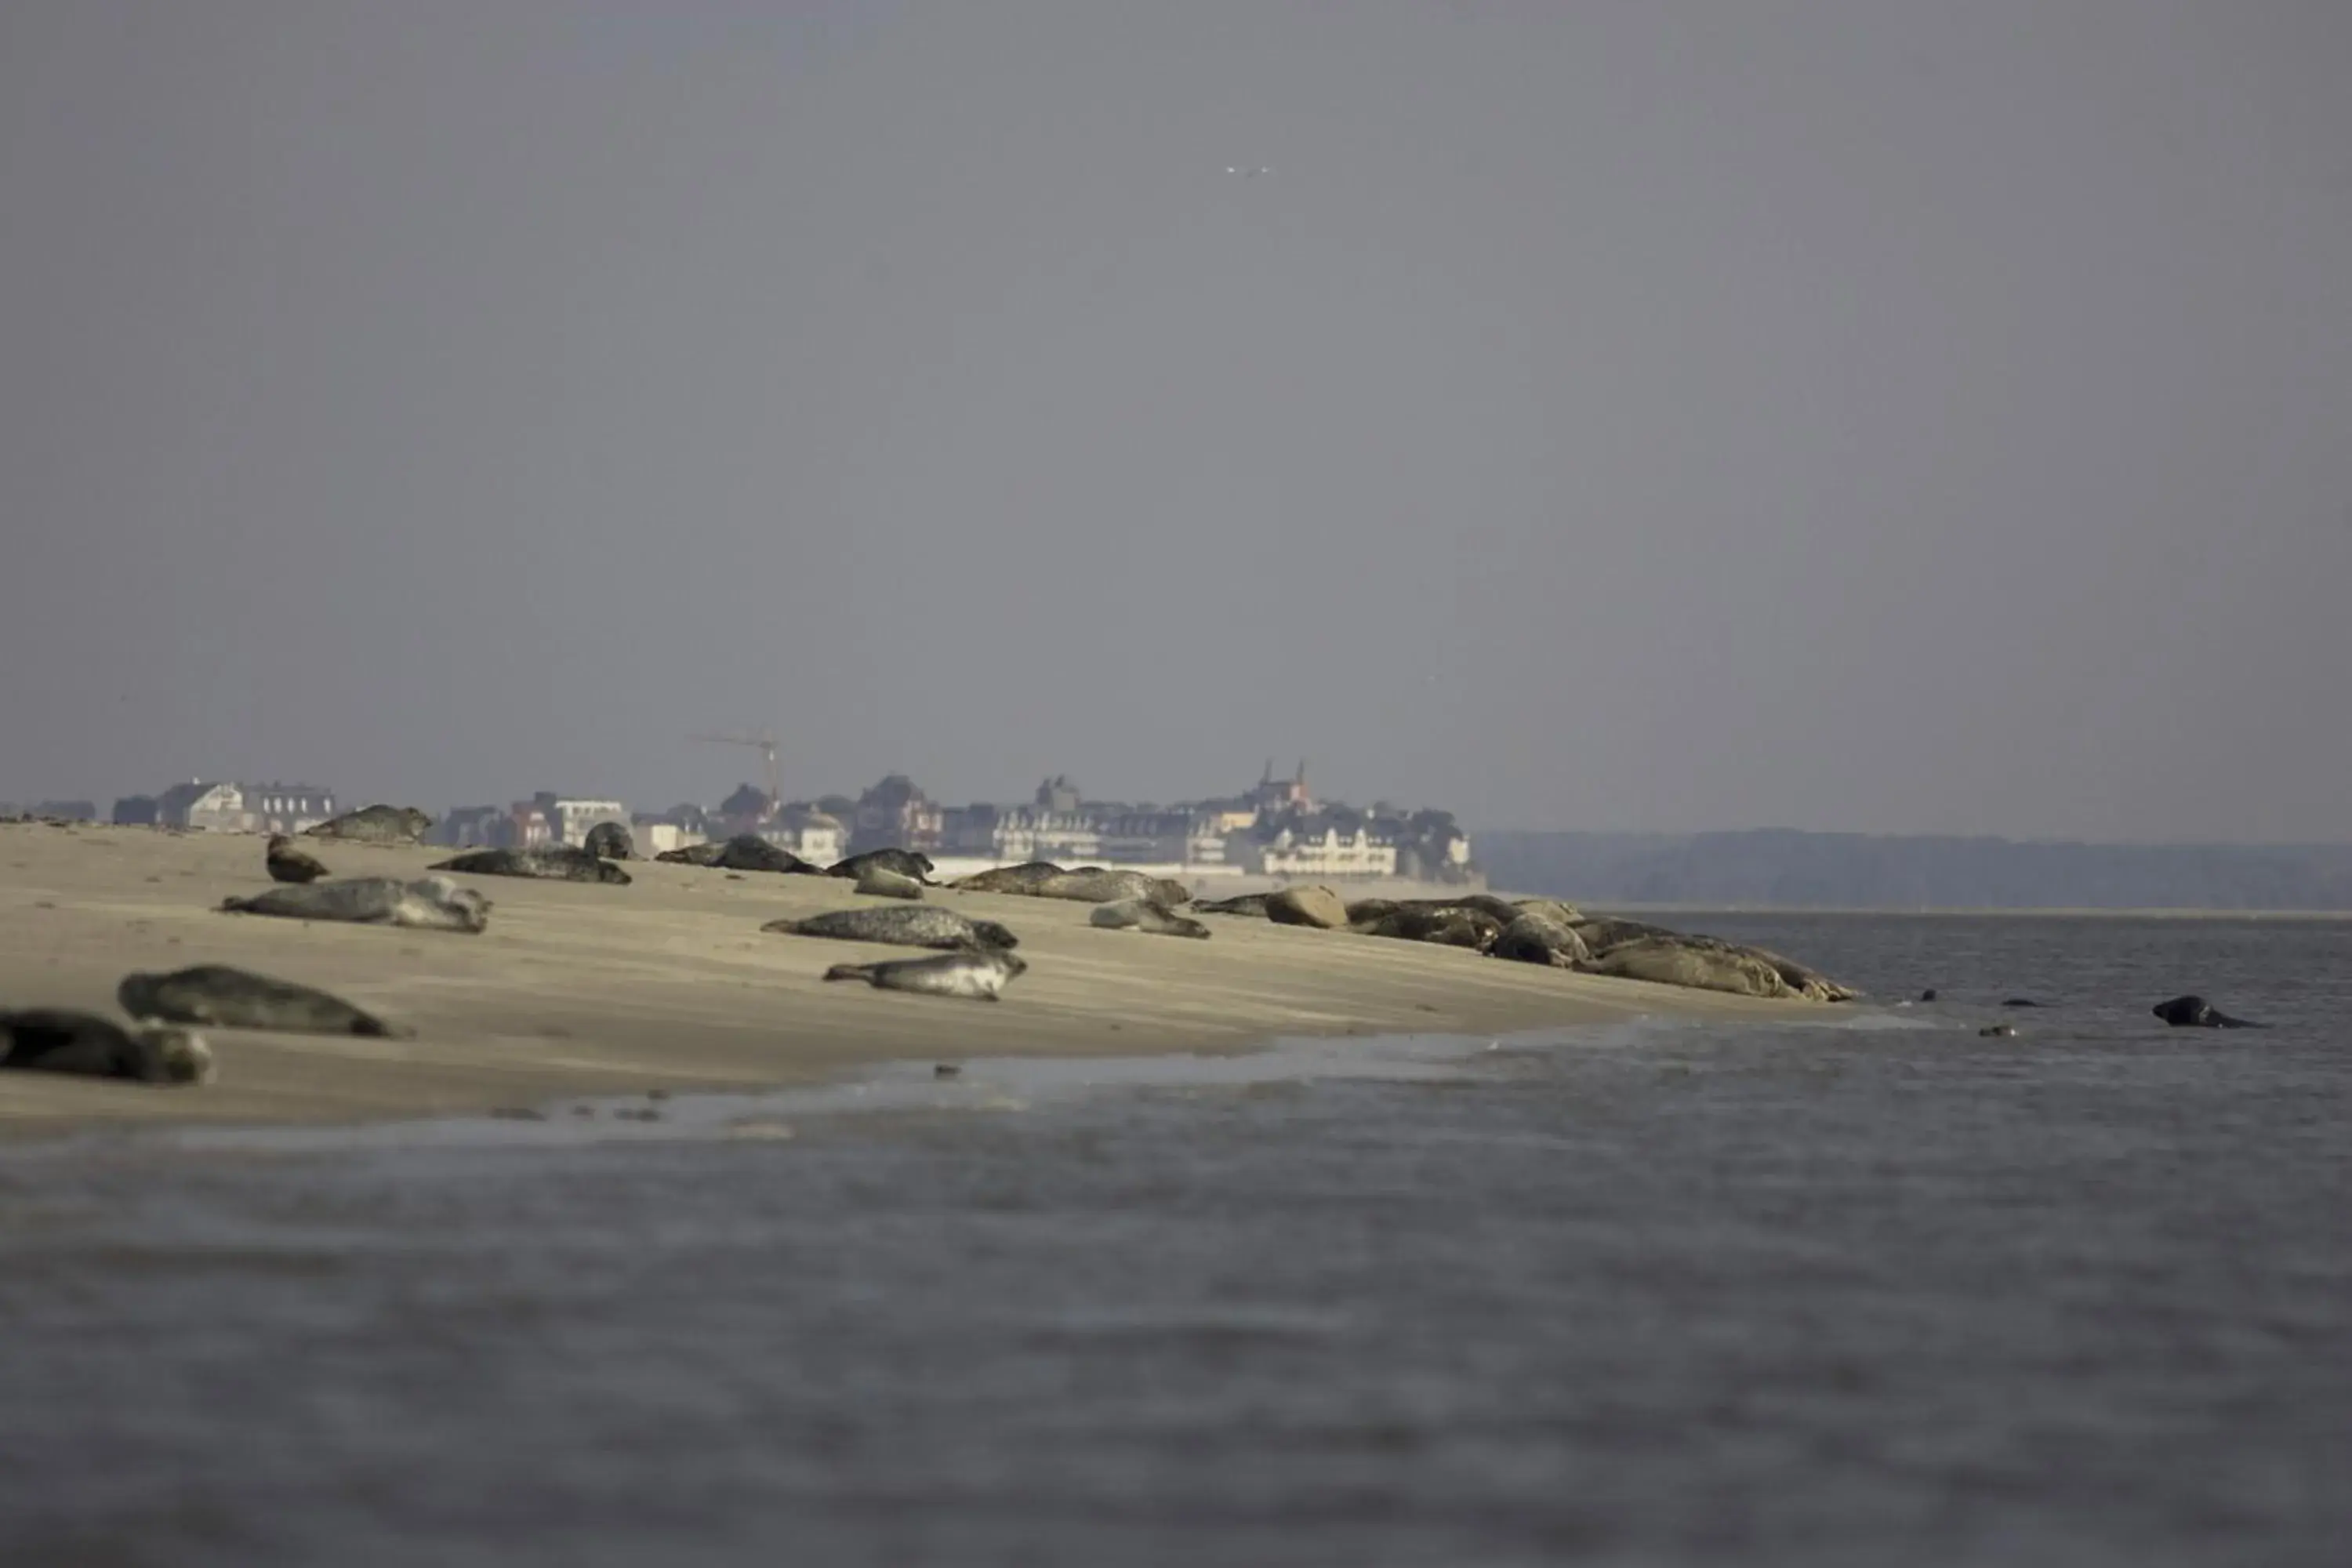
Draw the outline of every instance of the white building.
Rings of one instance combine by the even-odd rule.
[[[1229,841],[1229,856],[1248,874],[1277,878],[1348,879],[1393,877],[1397,869],[1397,847],[1360,826],[1349,829],[1328,824],[1297,829],[1286,826],[1267,840],[1239,834]]]
[[[616,800],[563,796],[549,792],[538,792],[529,805],[536,808],[546,823],[546,832],[553,841],[576,847],[584,845],[589,831],[601,823],[611,822],[625,827],[630,826],[631,816],[625,803]]]

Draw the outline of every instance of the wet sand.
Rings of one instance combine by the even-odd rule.
[[[124,973],[224,962],[325,989],[417,1032],[413,1039],[373,1039],[208,1030],[220,1078],[205,1088],[169,1088],[33,1072],[0,1072],[0,1137],[52,1134],[113,1124],[341,1122],[482,1112],[570,1097],[760,1089],[819,1081],[892,1059],[1240,1051],[1281,1037],[1495,1033],[1659,1015],[1790,1017],[1811,1004],[1756,1001],[1503,963],[1456,950],[1214,916],[1207,942],[1093,929],[1083,903],[933,890],[932,902],[1012,927],[1031,966],[995,1004],[897,994],[820,978],[832,963],[920,956],[917,951],[768,934],[764,921],[870,903],[845,881],[632,862],[629,888],[488,877],[459,878],[494,901],[488,931],[473,935],[223,914],[221,900],[268,887],[259,838],[125,828],[0,825],[0,1006],[70,1005],[120,1017],[113,991]],[[310,843],[336,876],[416,875],[454,850]]]

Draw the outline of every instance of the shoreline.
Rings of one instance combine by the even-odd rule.
[[[629,888],[489,877],[460,878],[494,902],[488,931],[473,935],[224,914],[221,899],[268,886],[259,838],[117,827],[0,826],[0,1005],[80,1007],[121,1019],[113,990],[125,973],[221,962],[322,988],[416,1032],[400,1040],[205,1029],[220,1066],[216,1083],[172,1088],[36,1072],[0,1072],[0,1141],[16,1142],[112,1128],[327,1126],[471,1116],[568,1100],[748,1092],[832,1083],[893,1061],[1235,1055],[1292,1039],[1519,1033],[1659,1016],[1801,1021],[1822,1005],[1737,997],[1501,962],[1462,950],[1213,916],[1207,942],[1094,929],[1085,903],[931,890],[930,902],[1012,926],[1032,967],[994,1004],[887,993],[820,979],[827,965],[916,952],[761,931],[763,921],[873,903],[838,879],[740,874],[633,860]],[[336,876],[418,875],[456,850],[311,844]]]

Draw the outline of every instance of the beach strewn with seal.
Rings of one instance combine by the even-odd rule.
[[[1788,1017],[1816,1004],[1684,989],[1485,956],[1476,949],[1212,914],[1213,940],[1166,942],[1092,923],[1097,906],[1079,900],[928,888],[924,905],[1014,931],[1026,967],[996,1005],[824,981],[832,967],[919,956],[901,948],[761,929],[844,909],[909,910],[909,905],[859,893],[847,880],[633,860],[627,886],[519,876],[456,877],[491,908],[481,931],[280,918],[223,910],[273,889],[263,840],[252,837],[24,823],[0,827],[0,1008],[74,1008],[112,1014],[125,975],[224,964],[328,993],[392,1026],[387,1036],[208,1031],[217,1077],[198,1092],[40,1072],[0,1078],[0,1136],[137,1121],[334,1121],[488,1112],[570,1095],[768,1087],[809,1082],[891,1059],[1246,1050],[1280,1037],[1505,1032],[1659,1014]],[[446,848],[329,838],[315,849],[335,879],[381,879],[386,888],[423,882]]]

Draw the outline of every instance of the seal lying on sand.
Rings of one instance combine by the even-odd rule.
[[[720,843],[709,843],[660,853],[655,858],[658,861],[730,870],[813,875],[822,874],[823,869],[751,834],[743,834]]]
[[[865,980],[877,988],[997,1001],[1004,985],[1027,968],[1025,961],[1009,952],[991,951],[956,952],[930,958],[890,961],[862,964],[838,964],[829,968],[823,978],[827,981]]]
[[[1267,917],[1267,900],[1271,895],[1266,893],[1254,893],[1206,902],[1196,902],[1191,906],[1196,913],[1209,913],[1263,918]]]
[[[393,878],[354,878],[302,886],[279,887],[247,898],[230,897],[220,906],[224,911],[306,920],[378,924],[478,933],[485,928],[491,901],[446,877],[436,876],[412,881]]]
[[[1024,888],[1002,889],[1039,897],[1102,904],[1125,900],[1144,900],[1171,908],[1191,902],[1191,891],[1181,882],[1150,877],[1137,871],[1087,868],[1037,879]]]
[[[1503,923],[1483,910],[1463,905],[1429,908],[1401,906],[1373,920],[1351,923],[1349,929],[1360,934],[1488,951],[1504,929]]]
[[[634,840],[627,827],[617,822],[607,821],[599,823],[589,829],[583,847],[590,854],[604,859],[625,860],[635,858]]]
[[[1582,940],[1570,924],[1542,912],[1530,910],[1517,916],[1499,931],[1487,951],[1496,958],[1543,964],[1561,968],[1572,968],[1591,956]]]
[[[914,900],[921,900],[925,884],[917,879],[878,864],[867,864],[858,873],[855,890],[861,894]]]
[[[625,868],[582,847],[564,845],[549,845],[520,848],[492,848],[471,851],[427,868],[436,871],[628,885],[633,879]]]
[[[226,965],[200,965],[168,973],[133,973],[121,980],[116,995],[124,1011],[135,1018],[235,1028],[383,1037],[410,1037],[414,1031],[392,1026],[331,994]]]
[[[1097,928],[1138,930],[1149,934],[1160,934],[1206,940],[1212,935],[1210,929],[1199,921],[1178,915],[1154,901],[1137,899],[1098,905],[1089,914],[1089,923]]]
[[[2174,998],[2152,1007],[2151,1012],[2169,1026],[2179,1027],[2262,1028],[2268,1026],[2223,1015],[2201,996],[2191,994]]]
[[[268,840],[265,863],[268,875],[275,882],[298,884],[310,882],[329,875],[328,868],[313,856],[293,846],[284,834],[272,834]]]
[[[936,867],[929,858],[918,852],[898,847],[884,847],[847,857],[826,868],[824,875],[853,879],[860,879],[868,867],[878,867],[921,883],[928,883]]]
[[[419,810],[378,804],[304,828],[303,836],[388,845],[417,844],[432,825],[432,817]]]
[[[1064,868],[1052,862],[1032,861],[1011,867],[995,868],[962,878],[950,884],[953,889],[964,891],[1024,894],[1040,882],[1066,874]]]
[[[869,907],[827,911],[802,919],[780,919],[762,925],[762,931],[844,941],[855,941],[928,948],[1009,950],[1018,944],[1018,937],[998,922],[971,920],[952,910],[929,904],[911,907]]]
[[[55,1009],[31,1009],[0,1014],[0,1068],[37,1070],[123,1079],[160,1084],[203,1084],[216,1076],[212,1052],[201,1037],[186,1029],[167,1026],[143,1026],[130,1031],[96,1015]]]

